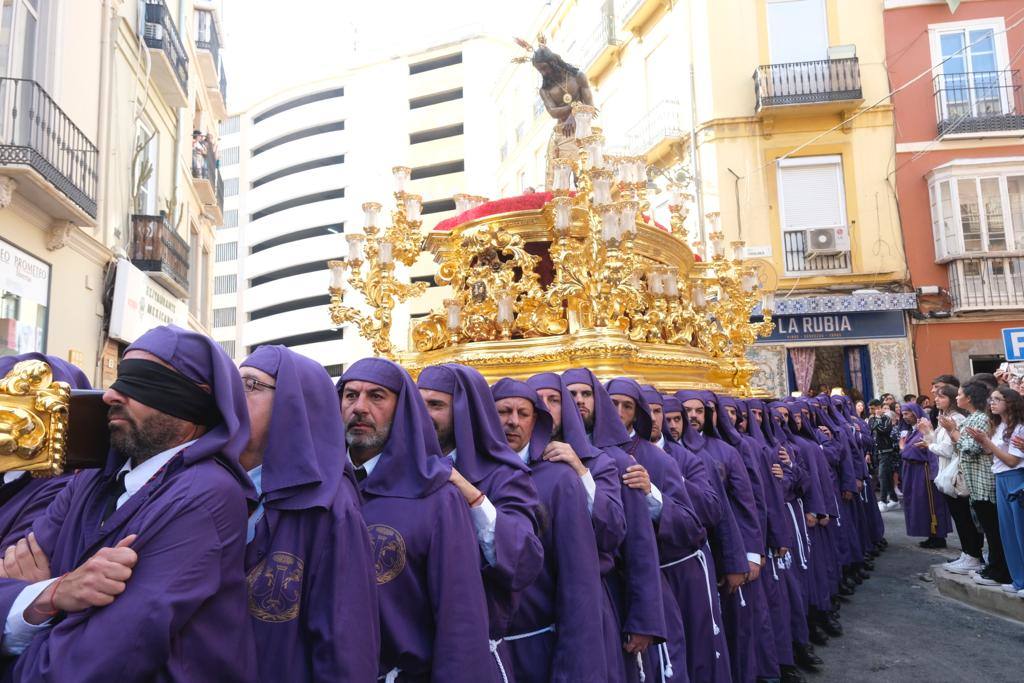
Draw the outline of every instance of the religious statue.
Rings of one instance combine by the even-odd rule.
[[[563,158],[576,159],[577,146],[573,138],[575,130],[575,121],[572,115],[572,104],[575,102],[593,106],[593,97],[587,77],[583,71],[569,64],[547,46],[544,36],[539,36],[536,48],[518,37],[515,41],[529,53],[529,57],[517,57],[513,61],[519,63],[530,62],[543,78],[538,92],[549,115],[557,120],[548,147],[546,182],[546,189],[552,189],[553,167],[554,160]]]

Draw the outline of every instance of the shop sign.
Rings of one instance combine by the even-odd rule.
[[[0,290],[8,292],[39,305],[46,305],[48,301],[50,274],[50,266],[45,263],[7,243],[0,241]]]
[[[772,318],[775,324],[772,334],[768,337],[759,339],[758,343],[771,343],[828,340],[840,340],[906,337],[905,313],[901,311],[869,312],[824,313],[801,315],[783,315]]]
[[[170,324],[174,324],[184,327],[188,324],[188,312],[187,305],[156,283],[148,275],[124,259],[120,259],[117,266],[109,332],[111,338],[130,344],[143,334],[154,327]]]

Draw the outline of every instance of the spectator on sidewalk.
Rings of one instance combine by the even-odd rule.
[[[878,399],[870,401],[872,416],[868,419],[868,424],[874,444],[874,453],[877,463],[880,486],[878,507],[880,511],[888,511],[899,507],[899,502],[895,491],[894,476],[900,464],[900,458],[896,443],[892,437],[893,422],[891,412],[886,410]]]

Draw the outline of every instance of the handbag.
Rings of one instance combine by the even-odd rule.
[[[944,494],[951,497],[969,497],[969,491],[965,478],[960,468],[960,457],[957,453],[952,459],[949,464],[942,468],[936,476],[934,482],[936,487]]]

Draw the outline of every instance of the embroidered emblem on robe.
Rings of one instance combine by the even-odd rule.
[[[250,571],[247,578],[249,611],[252,616],[265,622],[284,622],[294,619],[299,615],[304,564],[301,559],[287,552],[276,551],[271,553]]]
[[[406,565],[406,546],[403,538],[397,530],[389,526],[381,524],[368,525],[368,529],[378,585],[386,584],[398,576],[404,569]]]

